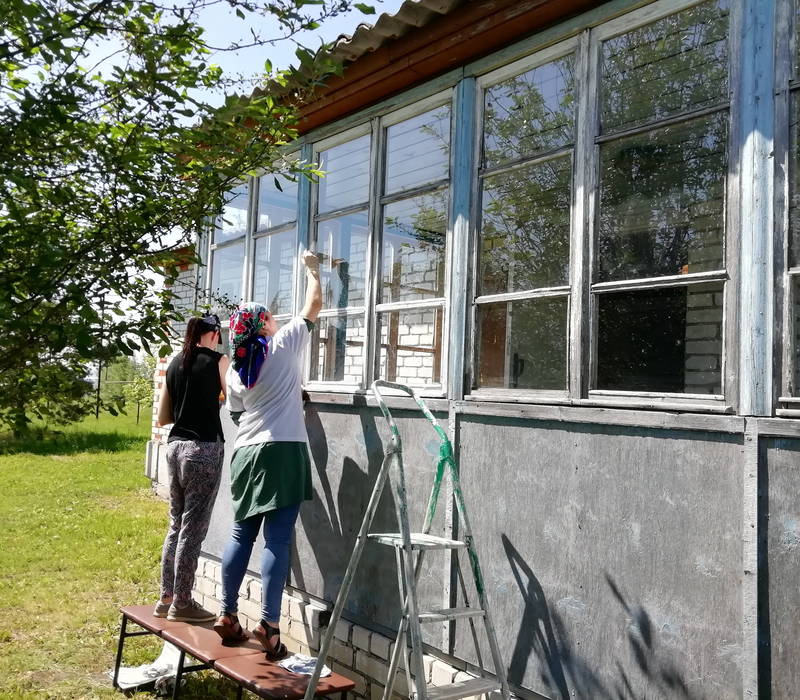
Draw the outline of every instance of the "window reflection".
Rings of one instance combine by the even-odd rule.
[[[483,304],[479,307],[480,357],[478,385],[484,388],[507,388],[566,391],[567,327],[567,312],[568,302],[566,297],[549,297],[499,303]]]
[[[598,313],[598,350],[597,387],[601,389],[703,394],[721,394],[722,321],[723,317],[723,283],[657,289],[624,291],[597,295]]]
[[[565,157],[485,178],[483,191],[481,235],[481,294],[492,294],[568,284],[570,210],[571,198],[571,158]]]
[[[568,145],[574,140],[574,59],[571,55],[538,67],[487,89],[485,93],[484,120],[484,165],[489,167],[551,149]]]
[[[298,184],[279,175],[268,174],[259,178],[258,217],[257,231],[275,227],[287,223],[295,221],[297,217],[297,206]]]
[[[444,312],[442,308],[417,309],[387,312],[378,315],[378,324],[380,343],[379,366],[379,377],[388,381],[395,381],[412,386],[424,386],[432,383],[437,384],[441,382],[442,344],[442,335]]]
[[[628,128],[727,100],[728,82],[727,78],[728,0],[712,0],[684,10],[648,25],[603,42],[601,62],[601,121],[603,132]]]
[[[246,234],[247,228],[249,200],[247,185],[241,185],[226,195],[222,214],[215,220],[214,243],[220,243],[228,241]]]
[[[265,304],[270,311],[275,314],[291,313],[292,309],[294,260],[296,252],[296,236],[295,229],[255,239],[255,262],[254,299]]]
[[[362,305],[365,300],[365,282],[368,248],[368,221],[367,212],[365,211],[320,222],[318,226],[317,249],[321,258],[321,277],[323,296],[323,308],[339,308]]]
[[[387,128],[385,193],[389,194],[401,190],[408,189],[447,178],[449,170],[450,106],[443,106],[433,111],[422,114]]]
[[[238,243],[218,249],[213,252],[212,268],[211,292],[215,297],[223,296],[233,303],[241,302],[242,277],[244,256],[244,243]]]
[[[728,112],[720,113],[605,144],[601,147],[600,213],[599,217],[597,282],[708,271],[723,268],[724,202]]]
[[[320,317],[313,328],[310,349],[310,380],[315,381],[329,381],[344,382],[348,384],[359,384],[362,379],[363,358],[365,335],[363,316],[353,317],[343,315]]]
[[[370,136],[366,135],[320,153],[320,168],[326,173],[319,180],[318,192],[319,198],[318,211],[322,213],[340,209],[366,202],[369,196]]]
[[[396,202],[385,207],[383,219],[383,283],[382,302],[404,301],[444,296],[446,223],[447,211],[446,203],[447,191],[433,193]]]

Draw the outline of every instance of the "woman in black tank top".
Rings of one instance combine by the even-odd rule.
[[[182,351],[169,364],[159,404],[158,425],[172,424],[168,439],[167,457],[170,485],[170,521],[162,552],[160,600],[155,606],[154,615],[176,621],[199,622],[214,619],[214,614],[204,609],[192,599],[191,592],[201,545],[207,532],[214,502],[220,481],[224,453],[222,428],[219,416],[220,401],[225,391],[224,379],[229,363],[228,357],[215,351],[219,343],[219,319],[215,315],[189,319]]]

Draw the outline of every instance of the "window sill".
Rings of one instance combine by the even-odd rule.
[[[345,406],[378,408],[378,404],[372,392],[362,390],[346,392],[318,391],[307,389],[312,404]],[[411,397],[384,395],[384,401],[390,409],[419,411],[419,407]],[[435,397],[420,395],[429,409],[434,412],[440,413],[449,411],[449,401],[439,395]]]

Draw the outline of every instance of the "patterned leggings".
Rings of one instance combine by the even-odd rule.
[[[220,482],[224,451],[223,442],[199,442],[187,440],[180,440],[168,443],[166,456],[170,480],[170,522],[162,551],[161,574],[161,597],[173,597],[180,607],[189,602],[201,545],[207,532],[213,506]]]

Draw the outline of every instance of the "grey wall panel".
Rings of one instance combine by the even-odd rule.
[[[800,617],[800,589],[798,585],[800,546],[800,440],[771,439],[762,442],[762,455],[767,459],[761,470],[762,529],[765,539],[760,554],[760,572],[761,643],[760,690],[763,697],[783,700],[796,699],[800,685]],[[768,609],[768,617],[762,613]]]
[[[464,490],[502,650],[512,683],[552,697],[741,698],[741,598],[740,589],[742,506],[741,437],[707,433],[651,430],[475,417],[460,420],[461,450],[460,460]],[[461,624],[456,635],[456,656],[475,661],[468,629]]]

